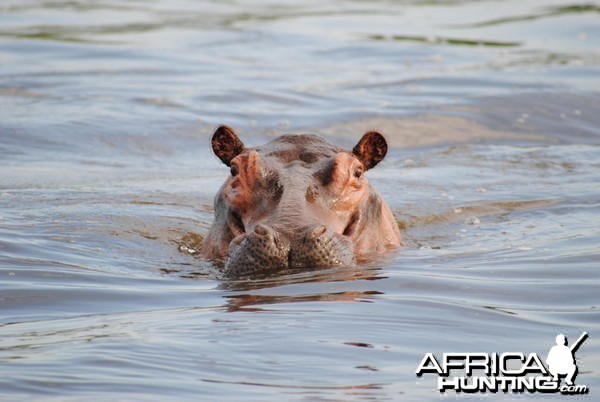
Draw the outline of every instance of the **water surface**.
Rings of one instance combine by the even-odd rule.
[[[600,90],[599,4],[570,1],[333,1],[248,2],[164,1],[4,1],[0,7],[0,391],[5,400],[345,400],[426,400],[439,398],[432,375],[418,378],[413,374],[425,352],[534,352],[545,356],[560,331],[573,341],[584,330],[592,335],[578,351],[579,382],[592,388],[583,399],[593,400],[600,387],[599,307],[600,215]],[[367,176],[388,201],[402,229],[404,249],[360,267],[318,271],[257,280],[228,281],[209,263],[178,248],[197,245],[212,221],[212,198],[229,172],[211,155],[208,139],[215,124],[232,124],[247,144],[254,146],[285,132],[315,132],[340,145],[352,147],[365,130],[376,128],[384,131],[391,146],[387,159]],[[499,394],[499,398],[568,398],[559,396]]]

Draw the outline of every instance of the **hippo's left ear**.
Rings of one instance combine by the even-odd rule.
[[[385,158],[388,148],[387,143],[382,134],[376,131],[370,131],[365,133],[359,142],[353,149],[353,154],[364,164],[366,171],[374,167]]]
[[[212,149],[215,154],[222,162],[228,166],[231,166],[231,160],[241,153],[244,149],[244,145],[235,132],[231,127],[225,125],[221,125],[214,131],[211,141]]]

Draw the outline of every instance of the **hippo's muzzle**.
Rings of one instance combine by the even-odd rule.
[[[258,224],[251,233],[238,236],[230,243],[228,259],[225,265],[225,274],[230,277],[236,277],[281,271],[288,268],[314,268],[350,265],[354,264],[354,247],[352,242],[348,237],[335,233],[324,225],[317,225],[307,228],[297,236],[281,233],[264,224]]]

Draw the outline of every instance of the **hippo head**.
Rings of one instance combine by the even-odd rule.
[[[333,267],[353,264],[356,257],[393,248],[400,244],[400,234],[392,213],[381,197],[369,184],[364,173],[378,164],[387,154],[387,144],[383,136],[375,131],[367,132],[351,151],[332,145],[316,135],[283,135],[258,148],[246,148],[232,128],[220,125],[212,136],[212,148],[217,157],[230,168],[230,174],[215,198],[215,219],[204,242],[203,254],[225,268],[225,275],[234,277],[274,272],[289,268]]]

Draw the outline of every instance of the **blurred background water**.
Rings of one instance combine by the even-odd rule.
[[[0,399],[7,400],[282,400],[423,400],[440,398],[433,376],[415,377],[415,370],[425,352],[534,352],[545,356],[560,331],[573,341],[584,329],[592,335],[578,351],[579,382],[592,388],[583,399],[593,400],[600,387],[599,301],[600,221],[600,87],[600,3],[561,1],[284,1],[3,1],[0,7]],[[315,132],[340,145],[352,147],[366,129],[382,129],[392,146],[387,159],[367,176],[388,201],[403,230],[404,249],[365,266],[298,274],[252,281],[225,281],[209,262],[177,250],[180,245],[197,245],[212,221],[212,199],[228,172],[210,153],[208,139],[215,124],[232,124],[247,144],[257,145],[285,132]],[[542,398],[538,395],[507,395],[500,398]]]

